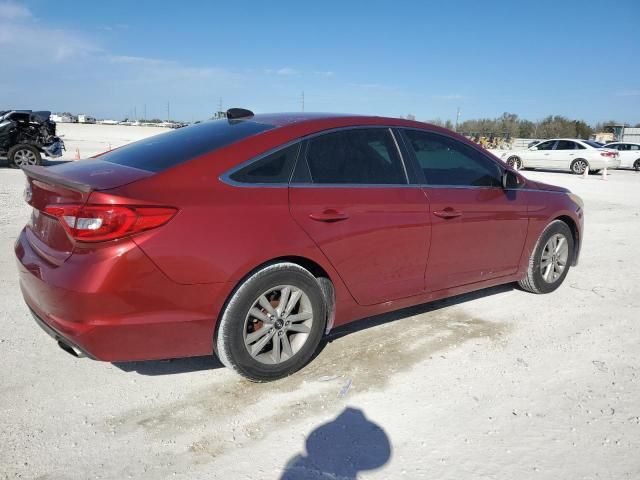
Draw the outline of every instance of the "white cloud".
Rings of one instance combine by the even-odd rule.
[[[43,65],[63,61],[92,52],[96,52],[100,49],[90,40],[81,35],[67,31],[48,28],[38,23],[31,13],[26,7],[13,3],[0,3],[0,62],[5,68],[18,65]]]
[[[30,18],[32,15],[29,9],[22,5],[17,4],[12,2],[2,2],[0,5],[0,19],[11,20]]]
[[[332,77],[336,74],[332,71],[318,71],[314,72],[314,74],[319,76],[326,77]]]

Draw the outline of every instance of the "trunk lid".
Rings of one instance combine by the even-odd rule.
[[[26,230],[26,237],[34,251],[42,258],[51,264],[60,265],[73,253],[75,242],[67,233],[58,219],[44,212],[47,206],[66,204],[86,204],[92,191],[109,189],[124,185],[149,176],[154,173],[98,160],[84,160],[53,167],[29,166],[22,168],[27,178],[27,186],[25,192],[25,199],[33,208]]]

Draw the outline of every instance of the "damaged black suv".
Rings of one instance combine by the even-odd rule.
[[[41,165],[43,155],[53,158],[60,157],[64,148],[64,143],[56,134],[56,123],[50,120],[50,111],[11,110],[7,111],[0,111],[0,157],[6,156],[11,167],[22,167],[26,165]]]

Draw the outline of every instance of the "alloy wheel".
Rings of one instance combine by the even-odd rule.
[[[569,253],[567,238],[562,234],[558,233],[549,238],[542,252],[540,265],[540,269],[543,280],[547,283],[553,283],[559,279],[567,265]]]
[[[34,152],[28,149],[20,149],[15,152],[14,157],[14,165],[21,167],[29,165],[37,165],[37,158]]]
[[[511,157],[507,159],[507,164],[516,170],[520,170],[521,168],[521,161],[519,158],[515,157]]]
[[[583,174],[588,167],[588,165],[586,161],[582,160],[576,160],[573,165],[573,169],[574,173],[579,174]]]
[[[314,320],[311,302],[307,294],[299,288],[291,285],[281,285],[273,288],[265,292],[255,300],[245,319],[243,336],[245,347],[253,359],[264,364],[278,364],[290,359],[300,350],[307,340]]]

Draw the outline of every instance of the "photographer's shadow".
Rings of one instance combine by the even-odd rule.
[[[316,480],[327,479],[356,480],[359,472],[380,468],[387,463],[391,455],[391,445],[387,435],[381,427],[367,419],[361,410],[347,407],[336,419],[317,428],[308,435],[306,442],[306,454],[300,454],[292,458],[285,467],[280,480]]]

